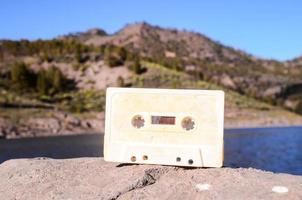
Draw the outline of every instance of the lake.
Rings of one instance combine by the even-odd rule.
[[[225,155],[224,166],[231,167],[242,167],[246,168],[250,167],[269,171],[286,173],[298,175],[302,175],[302,126],[297,126],[293,127],[263,128],[225,129]],[[22,139],[0,140],[0,163],[9,159],[22,158],[45,157],[60,159],[65,158],[88,157],[99,157],[103,156],[103,134],[91,134],[89,135],[61,136],[40,138],[30,138]]]

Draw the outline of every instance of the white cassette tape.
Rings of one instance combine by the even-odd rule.
[[[114,88],[108,88],[106,94],[106,114],[105,129],[104,152],[104,160],[109,161],[127,163],[138,163],[202,167],[221,167],[223,163],[223,134],[224,112],[224,92],[212,90],[154,89]]]

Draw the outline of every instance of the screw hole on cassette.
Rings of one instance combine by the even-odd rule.
[[[193,164],[193,160],[191,159],[189,159],[188,162],[188,164],[192,165]]]
[[[195,127],[195,123],[194,120],[190,117],[186,117],[182,120],[181,124],[183,129],[187,130],[187,131],[191,130]]]
[[[131,159],[132,162],[135,162],[136,161],[136,157],[134,156],[132,156]]]
[[[132,122],[132,126],[136,127],[134,128],[139,128],[143,127],[145,122],[144,118],[140,115],[135,115],[132,119],[131,124]]]
[[[180,156],[179,158],[178,156],[176,159],[177,162],[180,162],[181,160]]]
[[[143,158],[143,160],[148,160],[148,156],[146,155],[144,155]]]

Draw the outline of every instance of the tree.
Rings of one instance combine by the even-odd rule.
[[[52,82],[53,88],[55,92],[60,92],[62,90],[63,78],[64,80],[63,75],[60,70],[56,68],[56,69],[54,73]]]
[[[104,50],[104,60],[105,64],[109,65],[110,66],[111,52],[111,46],[106,46]]]
[[[22,90],[31,88],[31,87],[35,85],[36,80],[36,76],[28,67],[25,63],[21,62],[17,63],[14,63],[12,66],[10,75],[11,79],[11,81],[18,89],[22,89]]]
[[[38,72],[37,85],[36,83],[37,91],[38,91],[40,95],[46,95],[48,92],[48,86],[49,88],[48,81],[46,75],[46,71],[43,69]]]
[[[75,58],[78,63],[81,63],[82,61],[81,49],[79,48],[80,47],[76,48],[75,54]]]
[[[127,51],[122,47],[108,46],[105,48],[104,55],[104,60],[106,64],[110,67],[114,67],[118,66],[123,65],[127,57]]]
[[[128,68],[136,74],[139,74],[143,72],[140,62],[140,58],[139,60],[138,56],[135,56],[133,59],[133,61],[131,61],[128,67]]]
[[[0,61],[1,63],[4,59],[4,55],[2,50],[1,49],[0,47]]]
[[[38,75],[36,87],[40,95],[52,95],[57,93],[63,91],[63,84],[67,83],[66,79],[59,69],[58,69],[54,66],[47,70],[40,70],[38,73]]]
[[[127,59],[127,52],[125,48],[123,47],[116,47],[116,50],[115,51],[120,60],[123,62]]]

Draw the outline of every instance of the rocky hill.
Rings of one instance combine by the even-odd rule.
[[[113,44],[119,46],[124,46],[131,50],[139,52],[143,56],[152,58],[161,57],[168,57],[173,58],[188,59],[192,58],[209,61],[213,63],[217,63],[221,64],[241,62],[243,63],[248,62],[254,58],[244,53],[222,45],[199,33],[185,31],[181,31],[174,29],[164,29],[156,26],[152,26],[146,23],[139,23],[137,24],[132,24],[128,25],[114,35],[100,36],[102,35],[95,35],[85,40],[85,44],[90,44],[98,46],[106,44]],[[87,33],[83,33],[84,36]]]
[[[194,74],[204,80],[216,83],[235,90],[240,93],[267,101],[271,103],[281,105],[297,112],[302,112],[301,109],[302,104],[301,99],[302,76],[301,57],[292,61],[283,63],[275,60],[268,60],[260,59],[239,50],[225,46],[199,33],[191,32],[183,30],[167,29],[145,23],[138,23],[128,25],[113,35],[106,35],[94,34],[84,40],[81,38],[90,32],[86,32],[79,34],[80,41],[88,45],[100,46],[109,45],[124,46],[128,51],[137,53],[144,58],[164,65],[168,67]]]
[[[298,59],[282,63],[277,61],[260,59],[241,51],[223,45],[201,34],[182,30],[166,29],[144,23],[128,25],[116,33],[111,35],[100,29],[92,29],[87,31],[70,34],[50,40],[21,41],[0,40],[0,137],[8,138],[39,135],[67,134],[77,132],[103,131],[103,123],[94,123],[103,119],[105,89],[109,86],[132,87],[179,88],[221,89],[226,91],[226,126],[285,125],[302,124],[302,117],[282,109],[284,108],[302,114],[302,69]]]

